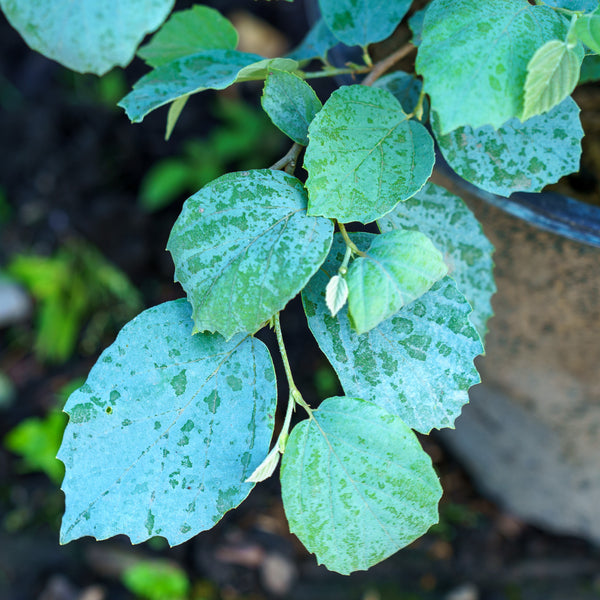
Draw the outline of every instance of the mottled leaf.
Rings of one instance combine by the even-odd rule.
[[[376,80],[374,87],[385,89],[393,94],[395,98],[399,101],[405,113],[410,114],[415,110],[419,100],[422,88],[422,84],[421,80],[412,75],[402,71],[395,71]],[[429,113],[429,104],[426,98],[423,101],[424,112],[420,120],[427,121]]]
[[[0,0],[0,5],[10,23],[23,37],[26,43],[33,49],[73,70],[83,73],[89,72],[101,75],[118,65],[125,66],[132,60],[138,45],[147,33],[154,31],[167,17],[173,6],[175,0],[116,0],[110,3],[103,0],[88,0],[75,2],[67,0]]]
[[[480,380],[473,364],[473,358],[483,352],[478,333],[468,319],[472,309],[449,276],[438,282],[424,295],[367,333],[360,335],[351,329],[346,309],[342,309],[335,318],[331,317],[325,303],[324,292],[327,282],[344,255],[345,245],[341,236],[336,236],[328,259],[306,287],[302,295],[309,326],[322,350],[336,370],[345,393],[350,396],[360,397],[373,402],[387,411],[398,416],[409,426],[425,434],[433,428],[452,427],[464,404],[468,402],[468,389]],[[369,247],[373,234],[353,234],[352,238],[363,251]]]
[[[365,257],[358,257],[351,264],[347,274],[348,292],[348,315],[353,328],[359,333],[365,333],[396,313],[404,306],[412,302],[427,291],[437,281],[446,275],[448,269],[440,252],[426,235],[416,231],[391,231],[374,237]]]
[[[418,194],[378,221],[378,225],[383,232],[398,229],[417,230],[430,237],[444,256],[446,262],[449,266],[449,275],[456,280],[459,289],[466,297],[473,308],[470,318],[483,340],[487,331],[487,322],[493,313],[490,300],[496,289],[493,274],[493,247],[485,236],[479,223],[464,202],[460,198],[429,182]]]
[[[581,140],[584,133],[580,123],[578,106],[570,97],[546,113],[533,117],[524,122],[514,117],[497,130],[488,125],[474,129],[468,126],[460,127],[445,135],[439,134],[439,125],[435,115],[432,119],[433,130],[445,158],[453,169],[463,178],[479,187],[492,193],[507,196],[516,191],[539,192],[545,185],[558,181],[562,176],[578,171],[581,154]]]
[[[151,67],[158,67],[180,58],[205,50],[221,49],[226,50],[234,50],[238,41],[238,33],[231,23],[216,10],[205,6],[196,5],[189,9],[175,12],[153,37],[150,42],[139,49],[138,53]]]
[[[300,61],[308,61],[319,58],[326,62],[329,50],[336,46],[339,42],[324,22],[321,17],[313,26],[308,33],[299,46],[289,53],[288,57]]]
[[[352,397],[336,397],[325,400],[309,419],[300,422],[292,431],[282,460],[281,477],[283,503],[290,529],[316,558],[329,569],[344,574],[366,569],[388,557],[426,532],[438,519],[437,507],[442,491],[429,457],[421,447],[413,432],[396,416],[391,415],[372,403]]]
[[[339,275],[335,275],[327,282],[325,297],[327,306],[332,316],[335,316],[344,305],[345,305],[348,298],[348,285],[345,278]]]
[[[497,128],[513,117],[521,117],[523,110],[523,91],[527,73],[527,65],[538,48],[548,41],[565,38],[568,26],[562,16],[547,6],[533,6],[525,0],[489,0],[483,3],[470,0],[433,0],[426,12],[416,65],[417,72],[423,76],[425,91],[430,95],[432,108],[438,113],[441,131],[445,133],[465,125],[476,127],[488,124]]]
[[[167,247],[173,256],[176,278],[183,286],[193,307],[194,331],[218,331],[228,338],[239,332],[254,333],[300,291],[324,260],[331,245],[332,233],[331,220],[306,216],[306,193],[300,181],[282,171],[257,170],[227,174],[211,182],[185,202],[183,209],[172,230]]]
[[[580,40],[594,52],[600,55],[600,15],[598,10],[596,13],[580,17],[575,24],[575,32],[578,39]]]
[[[388,212],[398,203],[414,195],[424,184],[432,172],[434,161],[433,140],[422,124],[408,120],[399,103],[388,90],[354,85],[340,88],[334,92],[309,127],[309,140],[304,163],[309,175],[306,185],[309,193],[309,214],[326,216],[343,222],[358,221],[365,223],[375,220]]]
[[[571,94],[578,82],[581,64],[584,56],[583,47],[579,44],[572,48],[564,41],[553,40],[538,49],[527,66],[527,76],[524,89],[525,93],[523,113],[521,119],[525,121],[535,116],[545,113],[560,103]]]
[[[67,468],[63,486],[66,497],[66,508],[61,530],[62,544],[87,534],[102,539],[119,534],[128,535],[135,544],[154,536],[164,536],[171,545],[178,544],[211,527],[229,510],[239,504],[254,487],[245,481],[267,453],[273,427],[276,398],[275,376],[270,356],[264,344],[250,337],[239,336],[227,342],[219,335],[192,335],[191,309],[185,299],[162,304],[145,311],[124,327],[113,344],[104,351],[91,371],[85,385],[71,395],[64,409],[70,417],[59,455]]]
[[[387,38],[392,34],[411,6],[412,0],[371,0],[367,3],[363,0],[319,0],[319,4],[324,21],[336,37],[345,44],[349,46],[359,45],[364,47]]]
[[[273,70],[266,78],[263,94],[261,100],[262,106],[273,122],[280,130],[294,141],[303,145],[308,145],[308,126],[322,107],[321,103],[311,86],[299,77],[291,73],[284,71]]]
[[[243,68],[263,60],[261,56],[230,50],[209,50],[175,60],[157,68],[141,78],[134,86],[133,90],[119,102],[119,106],[123,107],[132,122],[140,122],[150,112],[183,96],[209,89],[223,89],[234,83]]]

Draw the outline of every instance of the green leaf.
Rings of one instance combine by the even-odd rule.
[[[527,74],[527,65],[538,48],[548,41],[565,38],[568,26],[562,16],[547,6],[533,6],[525,0],[496,0],[484,2],[469,0],[434,0],[427,8],[416,65],[417,72],[424,77],[424,89],[430,96],[432,108],[438,113],[442,134],[468,124],[474,128],[488,124],[498,128],[509,119],[523,116],[523,90]]]
[[[522,123],[519,119],[513,118],[496,130],[490,126],[484,126],[474,129],[468,126],[460,127],[445,135],[440,134],[438,121],[435,114],[432,119],[433,129],[445,159],[460,176],[479,187],[492,193],[508,196],[515,191],[540,192],[545,185],[558,181],[562,176],[578,171],[581,154],[581,140],[584,134],[579,117],[579,107],[571,98],[567,98],[548,112],[531,118]]]
[[[363,0],[319,0],[319,4],[324,21],[336,37],[345,44],[349,46],[359,45],[363,47],[388,38],[394,31],[408,11],[413,0],[371,0],[367,3]]]
[[[496,289],[494,281],[492,256],[494,248],[483,233],[481,226],[465,203],[458,197],[435,185],[429,183],[417,194],[377,222],[382,232],[400,229],[417,230],[430,237],[444,256],[446,262],[449,266],[449,275],[456,280],[459,289],[466,297],[473,309],[470,319],[477,329],[483,341],[487,330],[487,322],[493,313],[490,300]]]
[[[275,376],[270,355],[262,342],[249,337],[240,336],[227,342],[219,335],[192,335],[191,309],[185,299],[162,304],[145,311],[124,327],[113,344],[103,352],[84,385],[69,398],[65,408],[70,417],[59,455],[67,468],[63,486],[66,497],[66,508],[61,530],[61,544],[88,534],[100,540],[119,534],[128,535],[135,544],[154,536],[164,536],[171,545],[178,544],[211,527],[229,510],[239,504],[254,486],[245,481],[267,453],[273,427],[276,398]]]
[[[348,285],[345,278],[339,275],[334,275],[327,284],[325,296],[327,306],[332,316],[335,316],[346,303],[348,298]]]
[[[298,61],[308,61],[319,58],[326,62],[328,51],[339,43],[339,40],[335,37],[321,17],[313,26],[297,48],[296,48],[287,56]]]
[[[357,258],[351,264],[347,275],[349,308],[348,313],[353,328],[359,333],[367,332],[425,293],[437,281],[447,274],[448,269],[440,252],[426,235],[416,231],[392,231],[375,236],[365,256]]]
[[[336,371],[346,395],[364,398],[398,416],[409,426],[425,434],[433,428],[452,427],[464,404],[468,402],[468,389],[480,380],[472,360],[483,351],[479,335],[469,321],[471,308],[449,276],[438,282],[424,295],[367,333],[359,335],[351,328],[346,309],[342,309],[335,318],[331,317],[325,303],[324,292],[330,274],[335,271],[344,254],[345,246],[341,236],[336,236],[328,259],[303,291],[302,297],[309,326],[320,347]],[[372,240],[373,234],[353,234],[352,239],[361,249],[366,249]]]
[[[319,111],[322,105],[312,87],[299,77],[289,72],[273,70],[266,78],[263,94],[261,100],[262,106],[273,122],[280,130],[294,141],[305,146],[308,144],[308,129],[309,125]]]
[[[235,49],[238,41],[238,34],[232,24],[216,10],[205,6],[196,5],[189,9],[175,12],[154,36],[150,42],[139,49],[138,53],[151,67],[158,67],[180,58],[206,50],[212,50],[216,49],[231,50]]]
[[[400,103],[404,112],[408,114],[412,113],[415,109],[419,100],[422,88],[422,81],[412,75],[402,71],[395,71],[376,80],[373,87],[387,89]],[[420,120],[427,121],[429,113],[429,105],[426,98],[423,100],[424,114]]]
[[[365,223],[375,220],[388,212],[398,203],[414,195],[424,184],[431,174],[434,162],[433,140],[422,124],[409,120],[394,96],[386,90],[354,85],[340,88],[333,93],[309,127],[309,140],[304,163],[309,175],[306,185],[309,193],[309,214],[326,216],[343,222],[358,221]]]
[[[579,84],[582,84],[600,80],[600,56],[596,55],[587,55],[583,61],[580,74]]]
[[[83,73],[90,72],[101,75],[118,65],[125,66],[132,60],[138,45],[147,33],[155,31],[166,18],[174,5],[174,0],[118,0],[111,2],[104,0],[88,0],[75,2],[67,0],[0,0],[0,5],[12,26],[21,34],[28,45],[35,50],[73,70]]]
[[[193,307],[194,331],[218,331],[228,338],[239,332],[254,333],[301,290],[326,257],[332,241],[332,222],[326,219],[306,216],[306,194],[300,181],[282,171],[257,170],[248,172],[230,173],[213,181],[187,200],[172,230],[167,247],[173,256],[176,278],[183,286]]]
[[[183,96],[209,89],[223,89],[234,83],[243,68],[263,60],[261,56],[230,50],[209,50],[175,60],[153,70],[138,81],[131,92],[120,101],[119,106],[123,107],[132,122],[140,122],[150,112]]]
[[[545,113],[560,103],[571,94],[578,82],[580,69],[584,54],[581,44],[571,48],[565,41],[553,40],[538,49],[527,66],[527,76],[524,89],[525,93],[523,113],[520,119],[523,121]]]
[[[594,52],[600,55],[600,15],[597,10],[596,13],[580,17],[575,24],[575,33],[578,39],[580,40]]]
[[[398,417],[391,415],[372,403],[352,397],[334,397],[325,400],[309,419],[300,422],[292,431],[282,460],[281,477],[283,503],[290,529],[316,558],[329,569],[344,574],[366,569],[388,557],[426,532],[438,519],[437,505],[443,492],[428,455],[424,452],[414,434]]]
[[[298,62],[289,58],[278,58],[262,59],[241,69],[236,80],[238,82],[264,80],[272,70],[287,71],[296,71],[299,66]]]

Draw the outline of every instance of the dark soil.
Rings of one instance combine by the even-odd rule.
[[[419,599],[486,600],[585,600],[600,597],[600,553],[582,540],[549,535],[518,520],[478,494],[466,475],[435,438],[422,439],[440,475],[445,493],[441,506],[441,523],[424,537],[368,572],[344,577],[321,568],[288,531],[276,477],[258,485],[241,507],[227,515],[215,528],[172,550],[157,542],[133,547],[123,536],[99,543],[87,538],[59,547],[58,531],[64,496],[42,473],[21,474],[17,458],[0,446],[0,598],[8,600],[99,598],[114,600],[133,597],[119,580],[124,565],[137,557],[167,557],[184,568],[195,587],[195,598],[217,599],[286,597],[295,600],[415,600]],[[0,186],[11,208],[11,217],[0,229],[0,266],[19,251],[49,255],[68,239],[81,238],[97,246],[106,257],[123,270],[142,292],[147,307],[183,295],[174,283],[170,257],[164,250],[169,231],[180,210],[181,200],[153,215],[142,211],[137,199],[142,176],[157,159],[178,154],[187,136],[205,136],[213,125],[210,107],[215,95],[207,94],[187,107],[171,141],[163,141],[166,110],[159,110],[147,117],[142,125],[131,125],[121,111],[97,102],[95,78],[75,76],[26,48],[19,37],[0,16]],[[95,357],[77,354],[65,365],[57,368],[41,364],[18,341],[32,331],[27,325],[20,332],[0,330],[0,371],[8,375],[16,385],[17,397],[10,407],[1,409],[0,438],[25,418],[44,415],[53,405],[55,392],[70,379],[86,375]],[[283,319],[297,380],[308,401],[318,402],[327,374],[325,361],[308,332],[298,301],[293,301]],[[294,2],[214,2],[226,13],[242,7],[270,20],[294,46],[307,28],[301,1]],[[582,182],[591,168],[574,181],[578,191],[592,187],[596,194],[597,180]],[[138,61],[126,72],[130,84],[146,70]],[[241,93],[256,98],[256,90],[244,89]],[[287,150],[283,139],[280,156]]]

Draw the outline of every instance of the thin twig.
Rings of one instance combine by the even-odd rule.
[[[362,85],[370,86],[396,63],[416,49],[416,46],[409,42],[391,54],[380,62],[376,63],[370,72],[362,82]]]
[[[295,142],[287,153],[280,159],[270,167],[270,169],[277,170],[283,170],[289,174],[293,174],[297,163],[298,156],[303,150],[304,146],[296,142]]]

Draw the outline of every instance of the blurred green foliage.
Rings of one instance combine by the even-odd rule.
[[[30,472],[43,471],[55,484],[60,484],[64,475],[64,465],[56,457],[68,419],[66,414],[62,412],[62,408],[70,394],[84,383],[83,378],[77,378],[64,386],[56,393],[56,404],[50,412],[42,418],[34,417],[23,420],[4,437],[4,444],[7,449],[21,457],[20,468],[23,472]]]
[[[184,144],[182,155],[158,161],[149,169],[142,182],[139,196],[141,205],[148,211],[157,211],[183,196],[192,194],[206,184],[229,170],[246,170],[263,167],[270,162],[280,153],[282,136],[272,125],[266,114],[262,111],[238,100],[220,99],[213,110],[218,123],[206,139],[190,140]]]
[[[33,255],[15,255],[5,270],[15,279],[27,288],[37,302],[35,352],[40,360],[51,363],[63,363],[73,354],[82,331],[81,348],[88,353],[93,353],[110,327],[118,327],[142,310],[142,303],[140,294],[123,273],[105,259],[96,248],[80,240],[72,240],[59,249],[52,257]]]
[[[153,560],[151,561],[141,561],[126,569],[122,576],[122,581],[126,588],[137,596],[146,600],[182,600],[188,597],[190,589],[190,582],[185,572],[176,565],[169,561]]]

